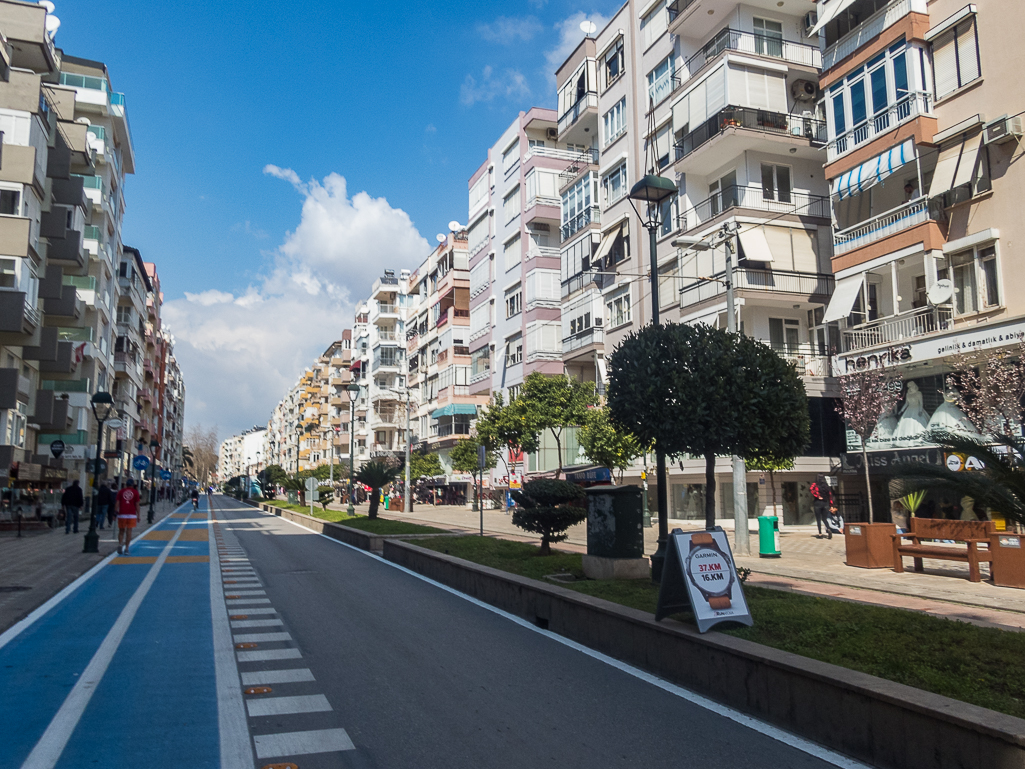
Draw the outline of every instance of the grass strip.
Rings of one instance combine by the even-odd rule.
[[[313,516],[326,521],[338,523],[347,527],[358,529],[368,533],[384,535],[427,534],[446,533],[442,529],[400,521],[379,518],[373,519],[360,515],[349,517],[344,510],[325,509],[315,504],[313,510]],[[310,507],[276,500],[266,502],[270,505],[310,515]]]
[[[719,632],[907,685],[1025,719],[1025,633],[983,627],[906,610],[875,606],[745,585],[744,591],[756,624],[752,627],[719,625]],[[585,580],[579,553],[557,553],[544,557],[538,556],[538,546],[487,537],[468,536],[412,541],[416,545],[535,580],[556,573],[571,573],[578,581],[558,584],[571,589],[653,614],[657,601],[657,587],[646,580]],[[693,626],[693,617],[685,612],[673,618]]]

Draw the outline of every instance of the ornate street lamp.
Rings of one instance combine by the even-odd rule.
[[[108,392],[100,391],[94,394],[91,399],[91,405],[94,416],[98,424],[97,445],[93,469],[93,476],[90,511],[90,525],[84,539],[84,553],[98,553],[98,545],[99,537],[96,527],[96,514],[98,487],[99,467],[102,451],[104,422],[116,415],[113,398]]]
[[[360,394],[360,386],[355,383],[351,383],[345,386],[346,393],[350,401],[350,421],[349,425],[350,435],[350,448],[349,493],[347,509],[347,513],[350,517],[355,515],[355,511],[353,503],[354,493],[354,434],[355,430],[354,419],[354,405]]]

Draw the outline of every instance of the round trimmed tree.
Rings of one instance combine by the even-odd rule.
[[[512,515],[512,524],[526,531],[538,534],[542,537],[539,555],[550,555],[550,543],[566,540],[568,528],[587,519],[586,494],[582,488],[570,482],[551,479],[535,479],[524,484],[522,490],[513,491],[512,495],[518,504]]]
[[[809,443],[808,395],[794,367],[765,345],[752,338],[703,325],[670,324],[645,327],[629,335],[609,357],[609,382],[607,400],[613,420],[634,434],[644,445],[652,443],[667,455],[691,454],[705,458],[706,490],[706,527],[714,527],[715,457],[737,455],[747,460],[777,460],[800,455]]]

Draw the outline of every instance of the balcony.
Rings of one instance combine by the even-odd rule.
[[[794,366],[798,374],[802,376],[819,377],[832,376],[831,357],[825,354],[816,345],[808,344],[802,344],[778,346],[769,344],[775,352]]]
[[[598,99],[598,94],[593,91],[587,91],[558,119],[558,133],[561,136],[573,126],[580,118],[584,114],[591,108],[597,115]]]
[[[551,147],[531,145],[524,157],[524,161],[528,160],[533,157],[539,157],[567,161],[573,161],[579,158],[581,154],[580,151],[560,149]],[[593,150],[595,158],[594,162],[597,163],[597,150]]]
[[[920,116],[930,114],[932,94],[924,92],[913,92],[900,99],[887,109],[851,130],[840,135],[826,145],[828,164],[849,152],[883,134],[890,135],[897,126]]]
[[[0,291],[0,334],[32,335],[41,322],[41,314],[39,310],[27,303],[27,293],[15,291]]]
[[[822,68],[828,70],[855,52],[864,45],[878,37],[885,30],[912,12],[928,14],[927,0],[893,0],[888,5],[869,16],[854,29],[838,39],[831,41],[831,24],[826,24],[827,43],[823,56]],[[850,9],[852,13],[860,16],[859,9],[857,5]]]
[[[741,208],[779,214],[791,214],[830,219],[830,203],[828,197],[793,191],[786,194],[779,194],[780,200],[765,198],[762,186],[730,186],[678,215],[678,230],[684,233],[707,224],[735,208]]]
[[[727,132],[734,133],[749,133],[752,137],[761,136],[785,141],[794,140],[809,141],[813,147],[826,143],[827,137],[826,125],[823,121],[801,116],[750,108],[729,106],[714,115],[685,137],[682,141],[675,144],[675,161],[679,163],[716,137]],[[717,153],[713,166],[722,163],[719,159],[725,153]],[[676,168],[682,171],[700,172],[694,168]]]
[[[61,299],[56,299],[52,298],[44,299],[44,311],[48,317],[54,316],[56,317],[76,319],[81,318],[83,305],[78,296],[77,289],[73,286],[62,286]]]
[[[531,245],[524,257],[526,261],[538,257],[559,259],[561,254],[559,248],[544,246],[539,246]]]
[[[2,215],[0,219],[0,253],[9,256],[27,257],[29,253],[29,244],[31,233],[31,220],[25,217]]]
[[[808,273],[742,268],[733,271],[734,287],[739,291],[778,293],[809,297],[815,297],[825,302],[832,293],[834,285],[834,277],[830,274]],[[699,281],[683,287],[680,292],[680,307],[686,307],[725,294],[724,272],[711,278]]]
[[[818,70],[822,64],[822,56],[819,47],[765,35],[733,29],[728,27],[721,30],[699,51],[687,59],[682,70],[679,74],[680,80],[685,83],[701,71],[709,63],[727,51],[732,51],[786,61],[792,64]]]
[[[591,224],[596,224],[600,223],[600,209],[595,205],[585,209],[578,214],[567,220],[560,228],[562,242],[565,242],[583,228]]]
[[[600,345],[604,343],[604,331],[602,327],[592,327],[563,338],[562,343],[563,358],[570,357],[568,354],[581,349],[586,348],[592,345]]]
[[[858,225],[834,234],[834,257],[843,254],[923,223],[933,218],[929,210],[928,198],[921,197],[885,213],[881,214]]]
[[[843,350],[849,352],[890,344],[902,342],[908,339],[947,330],[953,327],[953,309],[949,307],[940,307],[928,306],[873,321],[843,332]]]
[[[581,174],[590,170],[599,164],[599,149],[593,148],[582,152],[565,153],[571,155],[568,159],[569,163],[559,176],[559,189],[560,193],[577,181]]]
[[[378,316],[398,316],[399,308],[397,304],[389,303],[384,303],[378,302]]]
[[[91,327],[58,327],[58,338],[60,341],[79,342],[94,342],[94,329]]]

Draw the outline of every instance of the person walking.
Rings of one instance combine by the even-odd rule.
[[[96,507],[97,529],[101,531],[107,518],[110,506],[113,500],[113,495],[106,482],[102,482],[98,490],[96,497]]]
[[[818,535],[821,539],[823,527],[825,527],[827,538],[831,540],[832,534],[827,517],[834,506],[832,491],[826,480],[825,476],[820,474],[810,486],[809,490],[813,498],[813,508],[818,530]]]
[[[78,534],[79,528],[79,518],[84,499],[83,493],[78,481],[76,478],[64,492],[61,499],[61,503],[65,510],[65,522],[66,534],[73,532]]]
[[[118,536],[118,554],[128,555],[133,530],[138,522],[138,507],[141,497],[135,486],[134,478],[128,478],[124,487],[118,492],[115,502],[119,527]]]

